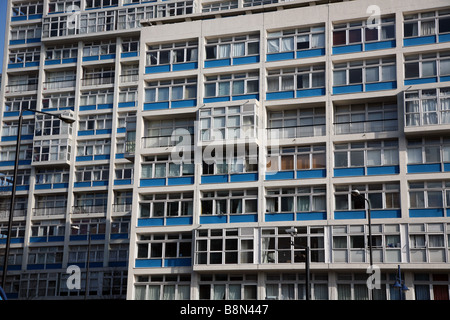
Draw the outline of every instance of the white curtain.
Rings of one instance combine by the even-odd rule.
[[[233,46],[233,57],[240,57],[245,56],[245,43],[234,43]]]
[[[294,80],[293,76],[283,76],[281,86],[282,86],[281,91],[295,90],[294,89]]]
[[[311,48],[323,48],[325,45],[325,34],[313,34],[311,38],[311,45],[310,43]]]
[[[441,123],[450,123],[450,98],[441,98],[440,101],[440,107],[442,111],[441,115],[442,115],[441,119]]]
[[[266,287],[266,299],[278,299],[278,284],[267,284]]]
[[[421,36],[432,35],[436,34],[435,33],[435,21],[433,20],[431,21],[421,21]]]
[[[339,284],[337,285],[338,293],[338,300],[351,300],[351,285],[349,284]]]
[[[188,285],[178,285],[177,295],[177,299],[180,300],[189,300],[190,298],[190,286]]]
[[[294,49],[294,39],[293,37],[289,37],[287,38],[283,38],[282,41],[281,51],[284,52],[289,51],[293,51]]]
[[[135,289],[135,300],[145,300],[145,294],[146,286],[136,286]]]
[[[154,177],[165,177],[166,175],[166,164],[164,163],[162,164],[155,164],[155,173]]]
[[[225,285],[214,285],[214,295],[213,299],[216,300],[224,300],[226,299],[225,294]]]
[[[440,60],[440,76],[447,75],[449,75],[450,73],[450,60]]]
[[[379,81],[379,68],[377,67],[373,67],[371,68],[366,68],[366,82],[374,82]]]
[[[313,199],[313,210],[316,211],[326,211],[326,198],[323,194],[322,196],[314,196]]]
[[[426,77],[435,76],[436,74],[436,61],[424,61],[426,62],[422,62],[422,77]]]
[[[427,100],[422,100],[423,118],[423,124],[437,124],[437,113],[436,111],[437,103],[436,99],[425,99]]]
[[[163,300],[175,300],[175,285],[165,285],[163,289]]]
[[[309,196],[298,196],[297,199],[297,212],[306,212],[310,211],[310,201]]]
[[[229,285],[229,300],[240,300],[241,298],[241,285],[237,284],[233,284],[235,285]]]
[[[278,37],[277,39],[269,39],[268,42],[268,53],[276,53],[280,51],[279,41]]]
[[[230,44],[225,44],[223,45],[219,45],[218,50],[218,58],[220,59],[225,58],[229,58],[230,56],[230,46],[231,48]]]
[[[148,286],[148,300],[160,300],[160,286]]]
[[[281,289],[281,299],[284,300],[293,300],[295,299],[295,295],[294,284],[282,284]]]

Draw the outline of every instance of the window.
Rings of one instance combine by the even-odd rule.
[[[200,300],[239,300],[243,299],[248,300],[256,300],[258,296],[257,293],[257,274],[203,274],[200,276],[199,289],[199,296]]]
[[[372,141],[335,144],[335,150],[334,154],[335,168],[353,167],[399,165],[398,144],[398,140],[376,140]]]
[[[35,95],[30,95],[32,96],[21,96],[17,97],[5,98],[5,112],[18,111],[25,110],[29,109],[36,110],[37,99]]]
[[[450,123],[450,87],[444,87],[446,88],[426,89],[404,92],[406,126],[415,126],[424,125],[443,124]]]
[[[379,82],[394,81],[396,80],[396,67],[395,58],[380,58],[382,59],[377,59],[361,61],[355,61],[344,63],[338,63],[334,64],[333,79],[333,86],[349,85],[365,83],[366,84]]]
[[[71,143],[72,143],[70,139],[52,139],[50,140],[38,140],[34,141],[33,156],[33,162],[52,161],[69,161],[71,152]]]
[[[191,258],[192,233],[171,234],[144,234],[140,235],[137,241],[137,245],[136,256],[137,260],[142,259],[148,259],[169,260]],[[163,260],[162,265],[165,265]]]
[[[137,103],[137,88],[135,87],[130,87],[126,88],[120,88],[119,97],[119,103],[131,102]]]
[[[113,104],[114,98],[114,90],[112,89],[107,89],[105,90],[99,90],[85,91],[81,93],[80,102],[80,106],[89,106],[96,105],[109,104]]]
[[[79,193],[75,194],[75,205],[73,208],[73,214],[92,213],[106,213],[106,209],[108,201],[108,194],[101,192],[96,192],[94,193]]]
[[[83,57],[99,56],[106,55],[114,55],[116,52],[116,45],[115,40],[103,40],[105,41],[100,41],[84,43],[83,52]]]
[[[155,102],[172,101],[194,99],[196,99],[197,91],[197,78],[187,78],[185,79],[180,79],[166,80],[147,82],[146,85],[144,102],[147,103]]]
[[[79,123],[79,131],[94,130],[111,129],[112,127],[112,114],[94,114],[92,115],[80,116]]]
[[[427,78],[432,77],[441,76],[445,76],[450,75],[450,51],[444,51],[435,53],[423,54],[411,55],[405,56],[405,79]]]
[[[131,38],[127,39],[122,39],[122,53],[129,53],[136,52],[138,55],[139,53],[139,39]]]
[[[76,59],[78,54],[78,45],[72,44],[74,45],[63,45],[53,46],[47,47],[45,52],[46,52],[45,60],[48,61],[54,60],[69,59]]]
[[[10,34],[11,36],[10,41],[17,41],[23,43],[24,43],[30,39],[40,39],[42,34],[42,28],[40,24],[36,24],[32,25],[28,24],[26,25],[12,26],[11,29]]]
[[[404,16],[404,37],[407,38],[427,36],[439,34],[444,34],[450,32],[450,10],[442,10],[435,12],[425,12],[414,14],[409,14]]]
[[[255,138],[257,133],[256,128],[258,121],[255,105],[250,104],[246,104],[241,106],[235,106],[215,107],[207,108],[203,107],[200,111],[199,121],[200,123],[200,138],[202,141],[217,140],[225,140],[245,138]]]
[[[259,91],[259,74],[256,72],[247,72],[249,73],[237,74],[225,74],[214,76],[206,76],[205,81],[205,92],[204,94],[206,98],[228,96],[235,96],[247,94],[258,93]]]
[[[105,166],[98,165],[100,166],[94,166],[78,167],[76,168],[75,177],[76,182],[88,182],[95,181],[108,180],[109,178],[109,165],[103,165]]]
[[[428,223],[424,224],[409,224],[409,231],[410,262],[447,262],[446,253],[448,249],[448,244],[446,240],[445,228],[445,224],[437,223]]]
[[[9,92],[13,93],[18,92],[33,91],[37,90],[38,80],[38,75],[34,73],[27,73],[29,74],[15,75],[10,75],[8,78],[8,83],[6,86],[6,93],[10,93]]]
[[[29,248],[28,253],[28,257],[27,264],[41,264],[47,266],[54,264],[61,264],[63,256],[63,246],[53,246],[51,247],[37,247]]]
[[[268,273],[266,276],[266,299],[271,300],[302,300],[306,299],[306,278],[304,274],[300,273]],[[310,275],[311,281],[310,283],[312,299],[317,300],[328,300],[328,274],[321,274],[313,273]]]
[[[82,140],[78,141],[77,150],[77,156],[87,156],[106,155],[110,155],[111,147],[111,140],[109,139],[102,139],[100,140]]]
[[[57,169],[51,168],[53,169],[41,169],[36,171],[36,178],[35,183],[38,184],[61,184],[61,183],[65,184],[69,182],[69,170],[67,169],[61,169],[55,168]]]
[[[334,25],[333,32],[333,46],[350,45],[360,43],[369,43],[375,41],[382,41],[395,39],[395,17],[385,17],[380,19],[380,24],[378,25],[368,23],[366,20]]]
[[[9,122],[3,122],[2,136],[17,136],[18,132],[18,121],[13,121]],[[22,130],[21,135],[33,135],[34,133],[34,120],[24,120],[22,124]]]
[[[172,119],[152,120],[147,123],[146,130],[147,134],[144,138],[144,147],[165,147],[178,145],[189,146],[193,145],[194,141],[194,119],[181,118]]]
[[[118,0],[86,0],[86,7],[87,9],[94,8],[103,8],[107,7],[116,6],[118,5]]]
[[[65,122],[59,119],[49,115],[37,114],[35,116],[35,136],[44,136],[67,135],[72,135],[72,125]]]
[[[227,38],[211,39],[207,39],[205,47],[207,60],[236,58],[247,56],[259,55],[259,34],[253,34],[249,35],[244,35],[231,37]]]
[[[16,148],[15,144],[10,146],[2,146],[0,149],[0,161],[14,161],[15,159],[16,152]],[[32,155],[33,149],[31,144],[22,144],[20,145],[19,154],[19,160],[30,160],[32,159]]]
[[[322,169],[326,167],[326,150],[325,145],[312,145],[310,146],[284,147],[279,151],[274,149],[269,151],[267,158],[267,171],[272,172],[291,170],[299,170]]]
[[[40,47],[33,47],[35,48],[30,48],[12,49],[10,50],[8,64],[22,64],[22,66],[28,66],[29,63],[31,67],[36,65],[37,64],[32,64],[30,63],[35,63],[39,64],[40,60]]]
[[[137,276],[135,287],[135,300],[190,300],[190,293],[191,275],[177,275],[143,275]]]
[[[79,18],[80,22],[80,27],[78,32],[79,34],[92,33],[107,31],[111,31],[116,29],[116,18],[117,20],[116,13],[118,11],[112,10],[102,10],[98,11],[95,11],[87,13],[81,13]]]
[[[214,12],[218,11],[227,10],[238,8],[238,1],[234,0],[230,0],[232,1],[224,1],[206,4],[202,4],[202,12]]]
[[[369,132],[396,131],[398,127],[398,115],[397,104],[394,102],[380,102],[376,103],[357,104],[345,105],[335,105],[334,125],[336,134],[343,134]]]
[[[43,96],[42,105],[42,109],[46,109],[65,110],[69,108],[73,110],[74,110],[75,106],[75,96],[74,92],[66,92],[64,93],[53,93],[49,95],[45,95]]]
[[[114,84],[115,67],[102,67],[100,68],[84,68],[83,74],[82,85],[85,86],[90,86],[101,85]]]
[[[13,171],[4,171],[0,172],[0,186],[5,187],[12,186],[13,176],[14,176]],[[18,175],[16,183],[18,185],[29,185],[30,170],[18,170]]]
[[[182,161],[176,161],[172,159],[170,155],[159,155],[155,156],[148,156],[144,158],[142,165],[141,178],[160,178],[171,177],[190,176],[194,175],[194,168],[193,157],[191,156],[187,159],[179,159]]]
[[[239,228],[237,229],[214,229],[196,230],[195,249],[196,259],[195,263],[199,265],[204,264],[210,265],[219,264],[243,264],[254,263],[254,228]]]
[[[255,189],[249,189],[247,190],[233,190],[205,192],[202,193],[201,208],[201,215],[213,215],[236,214],[257,214],[257,199],[258,191]]]
[[[73,7],[75,6],[81,8],[81,1],[79,0],[50,0],[49,3],[49,13],[60,13],[68,11],[69,7]]]
[[[193,192],[183,192],[185,193],[167,194],[157,194],[141,195],[141,200],[139,203],[140,210],[139,215],[140,218],[149,218],[168,217],[193,216]]]
[[[27,16],[29,20],[30,19],[29,15],[30,16],[41,14],[43,13],[43,6],[42,2],[25,2],[21,3],[14,3],[12,7],[12,17],[14,17]]]
[[[198,59],[198,41],[185,41],[181,42],[165,44],[149,45],[147,53],[147,60],[146,65],[148,66],[157,65],[174,64],[192,62],[196,62]]]
[[[70,230],[71,230],[71,235],[89,235],[91,236],[96,235],[105,235],[106,231],[106,218],[91,218],[88,219],[73,220]],[[72,226],[76,227],[78,228],[73,228]]]
[[[47,80],[44,84],[44,89],[58,89],[62,88],[75,87],[76,81],[76,72],[74,71],[64,71],[60,72],[47,72],[46,79]]]
[[[267,80],[267,92],[273,92],[297,90],[316,88],[325,88],[325,65],[314,65],[312,66],[300,67],[292,69],[285,69],[268,71]]]
[[[266,213],[296,212],[313,212],[326,211],[326,186],[315,186],[313,187],[283,188],[279,189],[268,189],[266,192]]]
[[[67,211],[67,195],[49,195],[47,196],[42,196],[36,197],[36,202],[35,206],[36,206],[33,210],[33,215],[38,216],[64,215],[65,215]],[[49,233],[44,235],[54,236],[59,235],[64,235],[64,223],[61,223],[61,226],[59,226],[59,233],[55,232],[58,226],[53,227],[53,228]],[[37,234],[32,236],[43,236]],[[33,234],[33,227],[32,232]]]
[[[270,55],[272,53],[289,52],[299,50],[305,50],[321,48],[325,47],[325,26],[313,26],[309,27],[294,29],[272,32],[268,32],[267,37],[267,51]]]
[[[99,262],[103,264],[104,254],[104,244],[91,244],[89,248],[87,245],[69,245],[68,256],[68,264],[78,264],[82,263],[85,264],[87,260],[87,253],[89,249],[89,262],[89,263],[94,262]]]
[[[407,144],[407,148],[408,164],[440,163],[450,162],[450,140],[446,138],[421,138],[419,139],[408,139]]]
[[[211,153],[204,152],[203,165],[203,175],[218,174],[226,174],[241,173],[258,172],[258,150],[253,146],[244,148],[240,147],[231,151],[230,149],[226,150],[221,148],[214,148]]]
[[[450,207],[450,183],[446,181],[430,181],[426,182],[409,182],[409,191],[410,207],[411,209],[428,208],[439,208]]]
[[[115,170],[115,179],[118,180],[132,180],[133,178],[134,164],[117,164]]]
[[[290,110],[286,110],[269,112],[268,117],[268,138],[273,139],[298,138],[302,137],[325,136],[325,107],[313,107],[311,108],[305,108]]]
[[[68,27],[68,15],[60,15],[58,16],[54,16],[43,18],[42,29],[42,38],[56,37],[74,35],[79,33],[79,29],[74,27]],[[61,6],[64,7],[64,10],[68,10],[71,2],[67,2]],[[52,4],[49,4],[49,9],[52,10]],[[79,1],[77,1],[79,8]],[[64,6],[67,5],[67,7]]]
[[[297,235],[293,240],[291,235],[286,232],[287,227],[269,228],[264,228],[261,230],[262,236],[261,242],[262,256],[262,264],[273,263],[302,263],[306,262],[305,251],[291,244],[292,239],[298,247],[299,246],[309,246],[310,250],[310,262],[324,262],[325,257],[324,240],[324,227],[308,226],[304,226],[300,227],[297,227]]]
[[[399,183],[386,183],[380,184],[354,185],[339,185],[335,186],[335,210],[364,210],[365,206],[365,200],[364,202],[357,198],[353,198],[351,194],[351,190],[357,190],[369,200],[371,204],[371,208],[375,210],[388,209],[400,209],[400,187]]]

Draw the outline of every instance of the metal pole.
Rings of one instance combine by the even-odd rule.
[[[90,255],[91,239],[90,230],[87,231],[88,241],[87,260],[86,265],[86,269],[85,288],[85,293],[84,298],[86,301],[89,291],[89,269],[90,259]]]
[[[10,206],[8,227],[4,260],[2,279],[2,287],[6,289],[6,280],[7,274],[8,260],[11,242],[12,229],[13,221],[13,215],[15,203],[17,180],[19,162],[19,158],[21,139],[21,134],[23,118],[22,110],[19,116],[18,129],[14,167],[12,187],[12,192],[10,202]]]

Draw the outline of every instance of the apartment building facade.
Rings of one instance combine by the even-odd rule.
[[[2,95],[0,161],[2,177],[0,226],[2,234],[6,232],[18,117],[25,108],[58,114],[70,109],[77,121],[70,125],[32,111],[24,111],[18,183],[6,292],[18,299],[101,298],[124,298],[132,300],[185,299],[306,299],[305,246],[310,247],[310,298],[320,300],[368,299],[371,293],[367,285],[370,250],[377,269],[377,287],[373,292],[374,299],[449,299],[450,199],[450,142],[448,138],[450,106],[450,6],[443,0],[398,2],[380,1],[245,1],[32,0],[9,3]],[[81,290],[68,289],[68,267],[76,264],[81,270]],[[357,189],[370,203],[372,241],[369,246],[368,205],[350,194]],[[407,292],[394,287],[399,266]],[[89,251],[88,291],[84,286]],[[292,227],[298,230],[293,238],[286,230]]]

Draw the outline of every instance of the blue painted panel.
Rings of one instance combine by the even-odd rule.
[[[230,182],[242,182],[253,181],[257,181],[258,179],[258,173],[245,173],[243,174],[231,174],[230,177]]]
[[[91,182],[89,181],[87,182],[75,182],[74,185],[75,188],[80,187],[89,187],[91,186]]]
[[[369,92],[370,91],[389,90],[396,89],[397,87],[396,81],[391,81],[389,82],[383,82],[366,84],[365,87],[365,91]]]
[[[131,185],[132,183],[132,179],[115,179],[114,181],[114,185]]]
[[[25,15],[21,15],[23,16],[17,16],[11,17],[11,21],[22,21],[27,20],[27,16]]]
[[[294,213],[266,213],[265,216],[265,221],[267,222],[286,221],[294,221]]]
[[[110,159],[110,155],[109,154],[106,154],[102,155],[96,155],[94,156],[94,160],[108,160]]]
[[[429,78],[423,78],[415,79],[405,80],[404,83],[406,85],[425,84],[428,83],[434,83],[438,81],[437,77],[431,77]]]
[[[28,16],[28,20],[37,19],[41,19],[43,15],[41,14],[33,14]]]
[[[135,267],[138,268],[145,268],[158,267],[162,267],[162,259],[136,259],[135,262]]]
[[[110,235],[110,239],[114,240],[127,239],[129,238],[127,233],[121,233],[117,234],[112,234]]]
[[[167,226],[172,225],[191,225],[193,221],[193,218],[191,217],[174,217],[172,218],[166,218],[166,224]]]
[[[126,128],[122,127],[124,128],[117,128],[117,133],[126,133]]]
[[[206,176],[202,176],[201,179],[201,184],[216,183],[227,183],[228,181],[228,175],[210,175]]]
[[[122,153],[118,154],[115,154],[115,159],[124,159],[124,154]]]
[[[450,81],[450,76],[441,76],[439,80],[442,82]]]
[[[193,176],[190,176],[186,177],[182,177],[168,178],[167,186],[168,185],[186,185],[193,184],[194,182],[194,178]]]
[[[20,112],[18,111],[8,111],[4,112],[4,117],[12,117],[19,116],[20,114]]]
[[[232,64],[235,65],[247,64],[254,63],[258,63],[260,60],[259,55],[255,56],[243,57],[238,58],[234,58]]]
[[[78,136],[82,136],[93,135],[95,134],[95,131],[93,130],[84,130],[82,131],[78,131],[77,134]]]
[[[284,91],[282,92],[271,92],[266,94],[266,100],[270,100],[285,99],[291,99],[295,97],[295,91]]]
[[[301,212],[296,214],[296,219],[299,221],[318,220],[326,220],[327,218],[327,213],[325,212]]]
[[[226,66],[230,66],[231,64],[231,59],[220,59],[216,60],[211,60],[205,61],[204,66],[206,68],[221,67]]]
[[[434,164],[421,164],[411,165],[407,165],[407,172],[410,173],[420,173],[437,172],[441,172],[441,165],[440,163],[436,163]]]
[[[396,46],[396,42],[395,40],[391,40],[389,41],[383,41],[368,43],[365,44],[365,48],[363,48],[367,51],[385,49],[389,48],[393,48]]]
[[[365,175],[365,171],[364,167],[358,167],[354,168],[340,168],[334,169],[334,176],[337,177],[356,176],[363,176]]]
[[[363,86],[362,84],[359,84],[355,85],[349,85],[345,86],[333,87],[333,94],[339,94],[352,93],[363,92]]]
[[[192,62],[188,63],[174,64],[172,67],[172,71],[177,71],[190,70],[197,69],[198,67],[198,63],[196,62]]]
[[[296,97],[298,98],[302,98],[316,96],[320,96],[325,95],[325,88],[316,88],[312,89],[296,90]]]
[[[63,59],[62,62],[63,64],[70,63],[75,63],[77,62],[77,58],[66,58],[68,59]]]
[[[361,52],[362,50],[362,44],[356,44],[354,45],[349,45],[337,47],[333,47],[332,50],[332,54],[343,54],[348,53]]]
[[[45,269],[45,265],[43,264],[27,264],[27,270],[36,270]]]
[[[25,40],[23,39],[19,40],[10,40],[10,45],[25,44]]]
[[[259,94],[245,94],[247,95],[233,96],[232,95],[232,100],[234,101],[239,100],[254,99],[259,100]]]
[[[450,33],[446,34],[443,34],[439,35],[439,42],[446,42],[450,41]]]
[[[210,224],[223,223],[227,223],[227,215],[219,215],[215,216],[201,216],[200,219],[200,224]]]
[[[151,73],[168,72],[170,71],[170,65],[161,65],[159,66],[150,66],[145,68],[145,73],[147,74]]]
[[[54,183],[53,185],[53,189],[66,188],[68,188],[68,183]]]
[[[401,210],[371,210],[371,218],[378,219],[378,218],[382,219],[389,218],[401,218]]]
[[[102,55],[100,56],[100,60],[102,60],[115,59],[115,56],[117,55],[113,54],[108,54],[106,55]]]
[[[444,170],[445,172],[450,171],[450,163],[446,163],[442,164],[444,165]]]
[[[8,64],[8,69],[21,68],[23,67],[23,63],[12,63]]]
[[[290,179],[294,179],[294,171],[280,171],[278,172],[270,172],[266,173],[265,178],[265,180],[277,180]]]
[[[48,184],[36,184],[35,187],[36,190],[41,190],[50,189],[52,188],[52,184],[50,183]]]
[[[33,38],[32,39],[28,39],[27,38],[26,43],[37,43],[41,42],[41,38]]]
[[[93,187],[100,186],[107,186],[108,184],[108,180],[105,180],[101,181],[92,181],[92,185]]]
[[[366,212],[365,210],[363,211],[335,211],[334,214],[334,219],[338,220],[343,219],[365,219],[366,217]]]
[[[60,269],[62,268],[62,264],[60,263],[56,263],[54,264],[46,264],[45,269]]]
[[[125,53],[121,53],[121,58],[137,57],[138,56],[138,52],[127,52]]]
[[[45,242],[47,242],[47,237],[45,236],[41,237],[30,237],[30,243]]]
[[[285,60],[294,59],[294,52],[284,52],[286,53],[281,53],[267,54],[266,57],[266,61],[274,61]]]
[[[128,263],[126,262],[128,261],[112,261],[114,262],[109,261],[108,263],[108,267],[118,268],[119,267],[126,267]]]
[[[436,36],[425,36],[423,37],[418,37],[405,39],[403,40],[403,44],[405,47],[408,46],[422,45],[435,43],[436,41]]]
[[[95,134],[97,135],[106,134],[111,134],[112,130],[110,129],[97,129]]]
[[[396,166],[387,166],[371,167],[367,167],[367,175],[375,175],[394,174],[399,174],[399,167],[398,165]]]
[[[90,61],[95,61],[99,60],[99,56],[98,55],[96,56],[91,56],[83,57],[82,60],[83,62]]]
[[[325,48],[318,48],[320,49],[302,50],[296,52],[296,57],[300,59],[303,58],[315,57],[325,55]]]
[[[166,183],[166,179],[164,178],[155,178],[153,179],[140,179],[140,187],[144,187],[159,186],[164,186]]]
[[[24,243],[24,238],[11,238],[11,242],[13,245],[13,243],[17,244],[20,243]],[[6,238],[2,238],[1,240],[0,238],[0,244],[6,244]]]
[[[100,109],[111,109],[113,108],[113,104],[112,103],[110,104],[101,104],[97,105],[97,108]]]
[[[140,227],[159,226],[163,226],[164,224],[164,219],[162,218],[140,218],[142,219],[138,219],[137,226]]]
[[[228,96],[224,97],[219,97],[205,98],[203,99],[203,103],[208,103],[221,102],[230,101],[230,97]]]
[[[298,170],[297,173],[297,179],[301,179],[318,178],[322,178],[326,177],[326,169],[315,169],[313,170]]]
[[[164,263],[164,267],[176,267],[191,266],[191,258],[173,258],[171,259],[165,259]]]
[[[80,106],[79,109],[81,111],[85,111],[96,110],[96,105],[83,105],[85,106]]]
[[[197,105],[197,100],[195,99],[189,99],[191,100],[186,100],[174,101],[171,103],[171,107],[174,108],[194,107]]]
[[[34,61],[36,62],[26,62],[25,65],[26,69],[28,67],[34,67],[39,66],[39,61]]]
[[[413,218],[432,217],[444,217],[444,209],[440,208],[434,208],[430,209],[409,209],[409,217]]]
[[[69,239],[71,240],[69,241],[86,241],[87,239],[87,235],[71,235]]]
[[[76,161],[91,161],[93,160],[93,156],[76,156]]]
[[[165,102],[160,102],[144,103],[144,110],[153,110],[164,109],[168,109],[169,107],[169,102],[167,101]]]
[[[59,59],[55,60],[47,60],[45,61],[45,65],[52,65],[61,64],[61,60]]]
[[[136,102],[132,101],[133,102],[122,102],[118,104],[118,107],[121,108],[130,107],[134,107],[136,106]]]
[[[237,223],[252,222],[256,222],[258,221],[258,217],[257,214],[243,214],[241,215],[230,215],[230,223]]]

